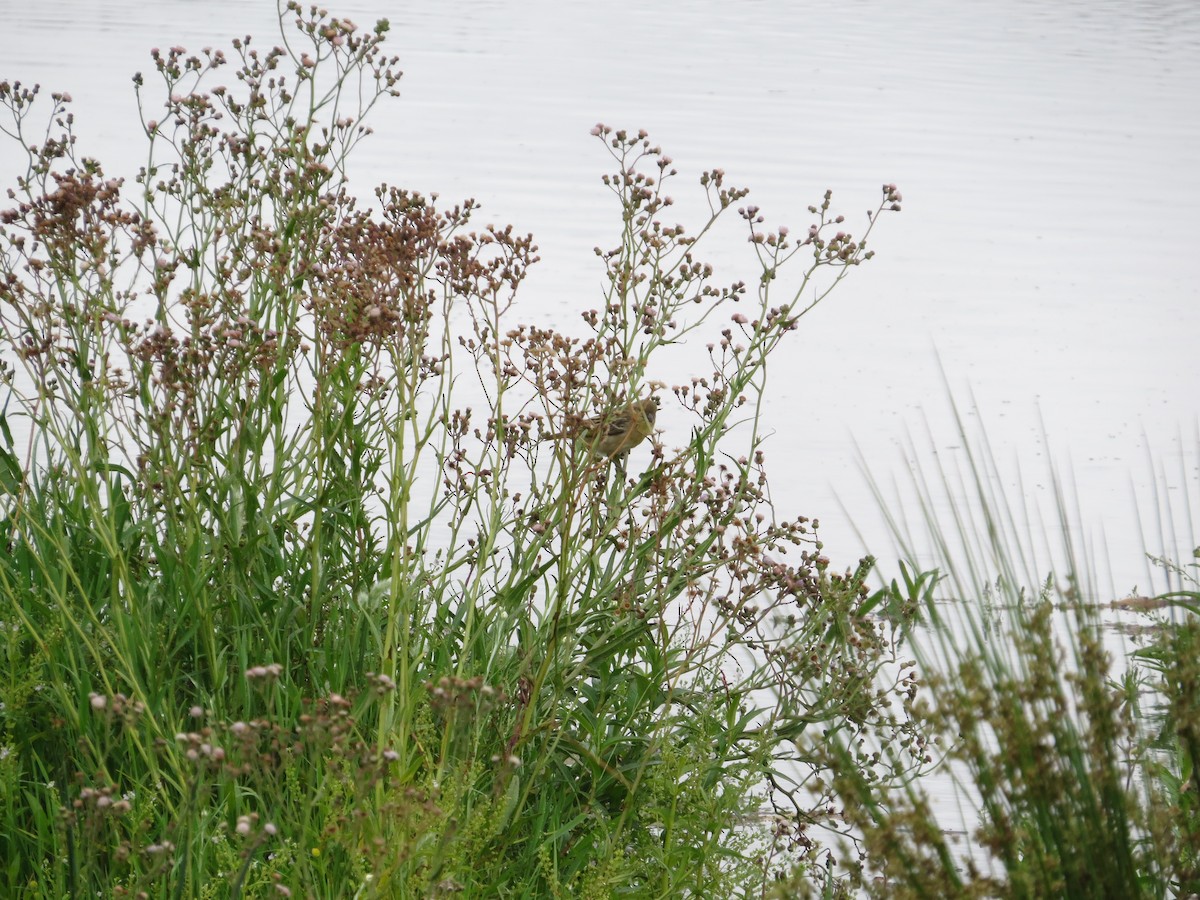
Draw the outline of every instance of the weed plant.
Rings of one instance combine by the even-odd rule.
[[[1110,604],[1097,586],[1096,567],[1077,538],[1079,518],[1052,472],[1057,519],[1046,528],[1023,499],[1007,496],[987,440],[969,436],[956,409],[965,463],[961,470],[939,459],[932,473],[917,468],[913,482],[925,540],[914,539],[914,525],[875,487],[903,553],[915,560],[919,545],[935,548],[936,568],[923,572],[901,565],[901,577],[876,594],[881,608],[919,613],[909,646],[917,659],[921,688],[913,711],[926,729],[943,778],[953,781],[966,811],[965,843],[946,838],[960,823],[939,818],[928,792],[914,780],[902,786],[874,784],[837,748],[828,762],[843,809],[863,841],[844,860],[860,892],[877,897],[1132,898],[1192,897],[1200,890],[1200,783],[1195,766],[1200,750],[1200,655],[1200,587],[1194,567],[1155,562],[1175,588],[1155,598],[1138,597]],[[1155,611],[1148,644],[1137,651],[1116,639],[1100,612],[1107,606]],[[1063,539],[1050,574],[1037,581],[1031,577],[1056,533]]]
[[[285,45],[265,51],[247,37],[225,52],[154,51],[151,75],[135,77],[146,157],[131,185],[77,149],[67,94],[54,94],[45,126],[37,88],[0,83],[5,132],[29,153],[0,217],[0,359],[5,393],[0,428],[0,894],[5,896],[718,897],[755,895],[807,854],[832,795],[808,792],[826,761],[816,749],[834,734],[920,758],[922,742],[902,711],[912,692],[905,676],[879,681],[895,654],[890,629],[863,614],[869,561],[841,572],[823,555],[816,522],[774,514],[757,414],[769,359],[809,311],[870,253],[864,237],[901,198],[889,184],[861,239],[844,232],[827,193],[801,235],[773,229],[718,168],[699,177],[711,214],[694,232],[667,222],[672,162],[642,134],[594,128],[616,169],[606,177],[620,222],[615,246],[597,253],[606,278],[574,334],[513,321],[516,293],[538,256],[534,241],[508,227],[474,227],[475,206],[381,185],[369,210],[348,188],[348,161],[374,104],[397,94],[398,61],[384,54],[385,21],[365,33],[348,21],[292,4],[279,10]],[[656,392],[663,410],[653,440],[612,461],[556,434]],[[722,285],[698,253],[720,217],[741,216],[752,255],[749,278]],[[668,344],[687,351],[695,377],[670,387],[649,377]]]

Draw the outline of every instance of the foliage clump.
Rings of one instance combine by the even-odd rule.
[[[863,587],[870,562],[840,574],[822,553],[815,521],[774,515],[756,414],[768,359],[809,310],[871,252],[841,227],[827,193],[800,239],[774,228],[719,169],[699,178],[711,215],[695,233],[664,221],[673,163],[642,134],[595,127],[617,170],[605,178],[619,209],[618,241],[603,252],[604,297],[583,312],[579,336],[513,320],[516,293],[538,256],[534,240],[507,227],[473,227],[476,206],[382,185],[369,211],[348,191],[347,160],[376,101],[395,94],[400,72],[382,48],[387,22],[364,34],[349,21],[291,4],[281,11],[286,46],[261,53],[248,37],[225,52],[153,52],[153,78],[135,77],[149,155],[130,185],[77,151],[67,95],[54,94],[47,139],[29,141],[38,89],[0,83],[10,133],[30,154],[0,219],[0,370],[5,388],[0,445],[0,703],[0,884],[5,894],[474,896],[751,895],[799,859],[815,864],[811,827],[827,820],[828,788],[809,796],[824,763],[814,747],[836,734],[922,759],[922,742],[903,712],[913,693],[907,674],[880,682],[895,645]],[[547,439],[653,393],[661,399],[660,430],[633,454],[595,455],[580,441]],[[716,220],[734,210],[745,222],[754,276],[724,285],[697,253]],[[650,377],[669,344],[692,348],[691,379],[671,386]],[[899,208],[899,192],[885,184],[879,210]]]

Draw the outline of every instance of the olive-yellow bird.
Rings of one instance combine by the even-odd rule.
[[[659,401],[653,396],[584,420],[566,431],[548,435],[547,438],[573,438],[594,453],[612,459],[623,456],[653,433]]]

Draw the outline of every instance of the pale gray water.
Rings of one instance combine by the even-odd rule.
[[[779,510],[820,517],[829,554],[850,562],[862,551],[853,527],[885,558],[889,543],[856,467],[854,440],[881,480],[905,476],[900,444],[928,416],[938,449],[957,446],[934,349],[962,403],[972,389],[1000,461],[1020,463],[1030,495],[1048,499],[1039,410],[1055,456],[1078,480],[1085,532],[1107,541],[1116,593],[1146,583],[1131,492],[1148,515],[1153,490],[1147,454],[1165,468],[1174,500],[1197,482],[1197,387],[1200,383],[1200,260],[1193,217],[1200,195],[1200,8],[1191,3],[923,4],[854,3],[832,8],[781,2],[654,4],[470,3],[356,3],[331,7],[365,27],[386,15],[406,72],[402,99],[379,109],[352,175],[364,195],[379,180],[484,202],[483,221],[504,221],[536,234],[544,259],[526,286],[520,319],[574,328],[578,311],[597,303],[600,273],[591,248],[612,243],[616,218],[598,178],[609,162],[587,131],[596,122],[649,131],[684,173],[673,188],[682,220],[700,199],[687,188],[701,169],[721,165],[774,220],[801,227],[826,186],[856,230],[885,180],[901,185],[906,209],[882,223],[872,242],[879,254],[813,314],[773,370],[767,410]],[[111,171],[132,173],[139,164],[130,73],[149,69],[149,47],[227,45],[229,36],[255,33],[261,46],[277,43],[273,2],[45,2],[5,9],[6,55],[1,76],[72,93],[81,137]],[[732,277],[748,271],[741,232],[732,231],[718,258]],[[1186,549],[1197,540],[1196,513],[1175,516]],[[657,373],[668,382],[689,373]]]
[[[828,555],[850,566],[863,549],[854,530],[886,561],[890,542],[856,466],[855,441],[880,481],[906,480],[905,435],[930,427],[941,458],[960,443],[949,415],[937,355],[963,406],[972,389],[1001,466],[1020,465],[1030,503],[1050,500],[1047,460],[1071,466],[1085,535],[1096,541],[1099,573],[1114,595],[1147,585],[1140,532],[1158,550],[1153,497],[1167,497],[1183,551],[1200,542],[1198,387],[1200,383],[1200,253],[1194,216],[1200,203],[1200,6],[1192,2],[1070,2],[801,4],[782,0],[690,3],[368,3],[356,0],[329,8],[365,26],[386,15],[406,73],[401,101],[382,106],[351,174],[364,196],[377,181],[483,201],[482,221],[508,222],[537,236],[543,261],[525,287],[521,319],[574,329],[579,311],[598,303],[601,273],[591,248],[612,245],[618,220],[599,178],[611,163],[587,132],[595,122],[652,133],[683,173],[673,189],[682,221],[701,199],[686,188],[703,169],[721,165],[773,219],[801,229],[827,186],[856,231],[884,182],[896,182],[905,194],[904,212],[882,222],[872,242],[879,255],[808,318],[772,371],[767,410],[779,513],[820,517]],[[130,76],[150,69],[148,48],[226,46],[231,36],[253,33],[263,47],[277,43],[273,2],[160,0],[154,3],[45,0],[0,3],[5,39],[0,75],[72,93],[81,140],[113,173],[132,175],[141,161]],[[717,261],[732,267],[747,248],[735,230]],[[12,178],[11,152],[0,151],[4,183]],[[1010,466],[1001,481],[1020,494]],[[669,382],[691,372],[654,373]],[[670,445],[671,410],[661,416]]]

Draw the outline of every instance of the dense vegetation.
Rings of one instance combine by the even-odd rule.
[[[827,192],[798,236],[773,226],[718,169],[698,179],[711,214],[692,231],[666,221],[674,164],[642,133],[593,129],[612,162],[615,238],[598,256],[606,285],[570,334],[524,321],[516,293],[538,256],[531,236],[471,223],[474,209],[384,184],[368,205],[350,191],[348,161],[373,106],[397,93],[398,61],[383,54],[386,21],[371,31],[293,4],[281,11],[285,48],[261,51],[247,38],[225,53],[154,52],[151,78],[135,77],[148,160],[129,184],[77,149],[67,95],[53,94],[47,118],[37,88],[0,82],[3,129],[29,153],[0,214],[0,888],[3,896],[722,897],[822,892],[954,889],[1042,896],[1024,872],[1076,842],[1032,827],[1047,820],[1071,829],[1102,808],[1106,827],[1080,852],[1113,854],[1107,835],[1126,841],[1102,884],[1141,885],[1150,896],[1195,891],[1195,635],[1186,624],[1165,633],[1152,660],[1162,679],[1153,743],[1106,680],[1103,653],[1084,640],[1085,690],[1019,734],[993,730],[1069,767],[1043,769],[1101,791],[1099,806],[1080,806],[1072,789],[1035,804],[1041,784],[987,771],[979,780],[1025,805],[985,795],[986,845],[1006,866],[1008,881],[961,874],[910,782],[936,762],[929,738],[972,734],[955,712],[1003,695],[1012,714],[1048,711],[1059,657],[1020,643],[1040,694],[967,668],[918,692],[917,663],[898,654],[939,584],[932,572],[871,592],[872,559],[841,568],[824,555],[814,521],[775,513],[757,415],[768,361],[809,311],[870,254],[865,237],[901,197],[890,184],[859,238],[846,232]],[[723,284],[700,254],[721,217],[741,217],[749,251],[745,277]],[[623,411],[642,409],[649,440],[601,442]],[[827,849],[840,834],[852,849],[848,877]],[[1076,709],[1102,730],[1072,731]],[[975,758],[996,748],[986,740],[965,745]]]
[[[778,519],[771,507],[755,414],[768,358],[820,298],[869,253],[839,226],[827,195],[798,241],[772,230],[718,170],[699,178],[712,213],[694,234],[662,220],[672,163],[643,135],[594,129],[612,159],[617,239],[600,257],[608,286],[571,335],[519,321],[515,295],[537,253],[531,239],[504,227],[472,228],[472,201],[447,207],[412,191],[382,185],[369,211],[348,191],[347,162],[373,105],[394,93],[400,73],[381,49],[387,23],[364,35],[348,22],[294,7],[284,12],[286,49],[154,53],[154,76],[136,79],[149,160],[129,185],[77,149],[65,95],[53,95],[48,138],[38,143],[37,90],[0,85],[11,133],[31,154],[3,215],[0,335],[5,385],[0,617],[3,621],[0,890],[6,894],[293,895],[654,896],[751,894],[803,857],[809,828],[831,797],[809,794],[817,736],[839,732],[921,752],[912,724],[886,707],[911,689],[876,679],[893,652],[884,624],[863,617],[865,566],[839,573],[821,554],[814,522]],[[547,438],[656,392],[671,431],[611,460],[582,441]],[[718,286],[699,245],[722,215],[743,217],[754,266],[747,280]],[[686,345],[696,378],[668,387],[647,377],[665,347]],[[880,209],[898,205],[888,186]]]

